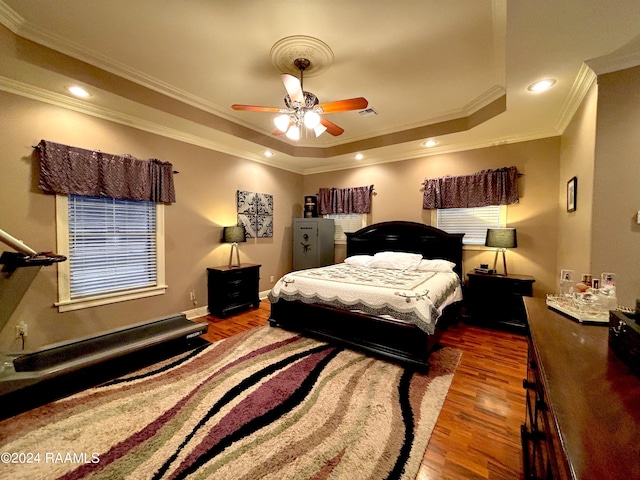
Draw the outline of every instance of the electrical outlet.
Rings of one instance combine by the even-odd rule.
[[[274,281],[274,276],[270,276],[270,283],[273,283]]]
[[[21,321],[20,323],[16,325],[16,338],[23,337],[27,337],[28,326],[27,325],[24,321]]]
[[[196,300],[196,295],[194,290],[193,289],[190,293],[190,300]]]

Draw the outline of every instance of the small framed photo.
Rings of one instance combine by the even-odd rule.
[[[561,274],[560,281],[563,282],[573,282],[574,280],[574,270],[563,269],[561,270]]]
[[[577,194],[577,177],[573,176],[567,183],[567,211],[572,212],[576,210]]]

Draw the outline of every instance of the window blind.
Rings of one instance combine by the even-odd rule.
[[[156,214],[155,202],[138,201],[70,195],[68,204],[69,238],[70,298],[75,299],[157,285]]]
[[[484,245],[486,237],[486,232],[488,228],[500,228],[500,221],[501,205],[491,205],[491,206],[467,208],[459,208],[437,209],[437,227],[449,233],[464,233],[463,244],[469,244]]]
[[[334,241],[337,243],[346,243],[346,232],[354,232],[366,226],[366,214],[353,213],[351,214],[329,214],[324,216],[327,218],[334,219]]]

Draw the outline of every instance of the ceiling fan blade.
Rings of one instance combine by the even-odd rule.
[[[318,107],[322,107],[323,113],[330,113],[353,110],[359,110],[367,108],[368,102],[365,98],[361,97],[355,98],[318,104]]]
[[[294,76],[289,74],[284,73],[280,75],[288,95],[292,101],[304,104],[305,101],[303,91],[301,85],[300,80]]]
[[[334,136],[338,136],[342,134],[345,130],[323,117],[321,115],[321,117],[320,121],[323,126],[326,127],[328,133]]]
[[[248,105],[235,104],[230,107],[235,110],[249,111],[264,112],[269,112],[278,113],[283,109],[276,107],[266,107],[262,106]]]

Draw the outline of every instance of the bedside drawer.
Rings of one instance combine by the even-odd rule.
[[[532,282],[516,280],[510,282],[509,290],[513,294],[524,296],[532,296]]]
[[[233,279],[226,282],[222,285],[222,289],[227,292],[233,292],[241,290],[243,287],[243,285],[247,283],[247,279],[238,278],[237,279]]]

